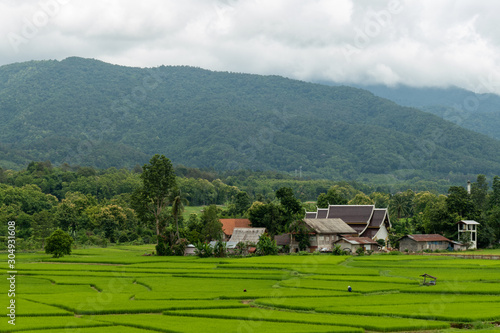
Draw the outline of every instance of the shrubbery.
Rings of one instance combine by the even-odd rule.
[[[55,230],[46,240],[45,251],[48,254],[53,254],[54,259],[55,258],[63,257],[66,253],[67,255],[71,254],[71,246],[73,242],[73,238],[71,236],[60,229]]]

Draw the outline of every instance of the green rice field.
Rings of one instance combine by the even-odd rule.
[[[470,259],[441,256],[377,255],[365,256],[299,255],[233,258],[164,257],[146,256],[154,250],[151,246],[121,246],[74,250],[72,255],[57,259],[42,253],[16,253],[15,314],[15,325],[10,324],[6,309],[12,297],[8,297],[9,284],[6,268],[1,279],[3,318],[0,322],[0,332],[19,332],[56,333],[71,332],[94,333],[193,332],[419,332],[500,332],[500,260]],[[438,277],[436,285],[423,285],[421,275],[425,273]]]

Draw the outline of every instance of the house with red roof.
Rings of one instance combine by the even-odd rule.
[[[249,219],[221,219],[219,220],[222,224],[222,231],[224,232],[225,236],[225,241],[229,241],[229,240],[233,234],[235,228],[252,228],[251,223]]]

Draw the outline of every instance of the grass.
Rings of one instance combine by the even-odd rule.
[[[173,315],[150,315],[144,314],[135,316],[94,316],[93,320],[101,320],[105,322],[132,326],[140,328],[146,328],[162,330],[164,332],[200,332],[209,333],[232,332],[252,332],[267,333],[284,332],[291,333],[314,332],[363,332],[363,329],[354,327],[348,328],[343,326],[325,325],[286,323],[279,323],[263,321],[257,318],[247,320],[237,319],[229,319],[198,317],[188,317]]]
[[[352,327],[355,322],[355,326],[360,327],[367,330],[385,332],[407,330],[424,330],[448,328],[450,327],[449,323],[443,322],[424,320],[416,320],[403,318],[383,317],[374,317],[351,315],[337,315],[314,313],[301,313],[298,316],[296,312],[282,311],[278,311],[270,309],[255,308],[253,309],[232,309],[230,312],[217,309],[199,310],[189,310],[169,311],[164,313],[170,315],[195,317],[251,320],[253,318],[258,318],[263,321],[289,323],[312,324],[331,325]]]
[[[360,257],[322,255],[302,255],[235,258],[159,257],[142,255],[152,251],[152,245],[144,246],[115,246],[103,249],[75,249],[73,255],[54,259],[42,253],[18,253],[16,258],[18,271],[16,278],[17,324],[13,330],[6,320],[0,323],[0,332],[22,331],[51,332],[133,332],[235,332],[239,331],[270,332],[309,332],[416,331],[420,330],[449,332],[450,323],[466,323],[473,328],[488,327],[488,322],[500,320],[500,261],[430,256],[398,256],[376,255]],[[419,274],[428,273],[438,278],[436,286],[421,286]],[[1,278],[0,287],[8,290],[8,280]],[[346,291],[349,284],[354,292]]]

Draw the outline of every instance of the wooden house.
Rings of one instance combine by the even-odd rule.
[[[350,234],[356,236],[357,232],[343,221],[340,219],[330,219],[326,218],[322,219],[314,219],[306,218],[302,220],[304,225],[308,231],[310,239],[309,238],[310,243],[309,252],[319,251],[322,252],[328,252],[332,250],[332,244],[344,234]],[[295,237],[292,237],[290,245],[291,251],[298,251],[299,245]]]
[[[367,237],[373,239],[373,240],[382,239],[387,242],[388,240],[388,230],[391,226],[388,212],[386,208],[377,208],[373,205],[329,205],[329,208],[318,208],[316,212],[306,212],[305,219],[340,219],[356,231],[360,237]]]
[[[340,245],[342,250],[349,252],[354,253],[360,248],[362,248],[366,251],[377,251],[379,247],[378,243],[372,239],[368,237],[356,237],[344,235],[338,240],[333,245]]]
[[[400,246],[399,247],[401,251],[417,252],[427,250],[433,250],[431,251],[440,250],[446,250],[449,246],[452,241],[442,235],[436,234],[416,234],[414,235],[409,235],[402,237],[399,241]]]
[[[222,230],[224,233],[225,239],[223,240],[228,241],[231,237],[235,228],[251,228],[251,223],[249,219],[219,219],[219,220],[222,224]]]

